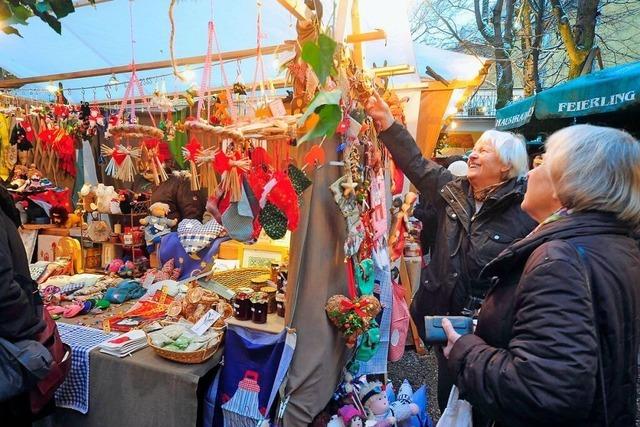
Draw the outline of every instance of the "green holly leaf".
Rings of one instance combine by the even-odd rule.
[[[58,19],[62,18],[74,12],[75,8],[74,8],[72,0],[49,0],[47,3],[49,4],[52,10]]]
[[[16,28],[9,26],[4,26],[3,28],[2,26],[2,31],[6,34],[13,35],[17,35],[21,37],[22,37],[18,30]]]
[[[321,85],[323,85],[329,75],[335,73],[334,55],[337,45],[337,43],[330,37],[321,33],[318,38],[317,44],[312,41],[305,42],[302,48],[301,58],[310,65],[318,78]]]
[[[318,93],[307,107],[303,115],[299,118],[297,122],[298,126],[303,126],[306,121],[313,112],[316,112],[317,109],[323,105],[330,104],[334,104],[339,105],[342,94],[341,90],[334,90],[332,91],[322,91]]]
[[[16,23],[24,25],[27,25],[27,19],[34,15],[28,8],[21,5],[14,6],[10,6],[12,17],[12,23]]]
[[[335,133],[336,129],[340,122],[342,117],[342,112],[338,104],[327,104],[320,107],[317,112],[319,116],[319,120],[315,127],[298,141],[299,144],[303,143],[308,140],[325,136],[330,138]]]

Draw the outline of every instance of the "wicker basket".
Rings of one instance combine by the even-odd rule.
[[[214,273],[211,277],[211,279],[234,291],[239,288],[244,288],[248,287],[254,289],[256,286],[252,283],[251,279],[267,274],[268,276],[271,272],[270,269],[258,268],[241,268]],[[260,284],[259,288],[265,285],[264,284]]]
[[[214,355],[218,349],[222,340],[222,333],[220,333],[216,342],[205,349],[198,350],[193,352],[180,352],[167,350],[153,345],[149,336],[147,336],[147,341],[149,345],[157,355],[166,359],[180,363],[189,364],[196,364],[203,363]]]

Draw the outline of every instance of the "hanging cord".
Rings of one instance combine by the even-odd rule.
[[[182,74],[178,72],[177,65],[175,59],[174,47],[175,35],[175,31],[174,8],[177,0],[171,0],[168,13],[170,22],[170,37],[169,46],[170,58],[174,76],[185,83],[186,80]]]
[[[256,59],[256,66],[254,74],[254,79],[252,88],[251,92],[255,92],[258,82],[258,75],[260,71],[260,79],[259,81],[262,99],[266,102],[267,98],[265,92],[264,82],[265,78],[264,70],[264,66],[261,47],[263,42],[261,41],[264,36],[262,32],[262,19],[261,14],[262,0],[257,0],[257,21],[256,28],[257,26],[256,51],[257,52]]]

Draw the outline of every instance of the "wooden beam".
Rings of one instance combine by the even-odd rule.
[[[121,66],[110,67],[88,70],[22,78],[0,80],[0,89],[18,88],[28,84],[83,78],[102,76],[107,76],[111,74],[127,73],[131,71],[130,65],[123,65]],[[256,48],[222,52],[221,55],[223,61],[243,59],[256,56]],[[169,68],[171,67],[171,62],[167,60],[136,64],[136,70],[140,71]],[[282,44],[262,47],[262,55],[268,55],[294,49],[294,44]],[[203,55],[176,59],[177,66],[200,64],[204,63],[206,57]]]
[[[303,0],[276,0],[298,20],[304,21],[309,19],[310,9],[304,4]]]
[[[361,28],[359,8],[359,0],[353,0],[353,3],[351,11],[352,31],[353,34],[361,34]],[[353,53],[352,55],[354,62],[358,68],[363,68],[364,59],[363,54],[362,46],[360,42],[353,43]]]
[[[95,104],[99,105],[112,104],[116,104],[118,105],[122,102],[123,98],[116,99],[107,99],[96,101]],[[284,79],[276,79],[271,82],[275,89],[279,89],[289,87]],[[226,89],[232,89],[231,85],[228,87],[220,86],[218,87],[211,88],[207,91],[209,95],[210,94],[216,94]],[[139,96],[134,97],[134,102],[140,102],[147,101],[154,95],[150,94],[143,97]],[[186,91],[182,91],[178,92],[166,93],[166,97],[172,98],[176,96],[180,96],[184,95]],[[250,90],[249,86],[247,89]]]
[[[369,32],[347,35],[346,42],[351,44],[365,42],[369,41],[384,40],[386,39],[386,33],[383,29],[379,29]]]
[[[336,16],[334,28],[334,39],[339,43],[344,42],[346,32],[347,20],[351,12],[353,0],[340,0],[338,3],[338,8],[336,12]]]

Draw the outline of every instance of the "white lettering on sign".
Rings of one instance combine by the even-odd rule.
[[[499,119],[496,120],[496,127],[502,127],[523,122],[530,118],[533,114],[534,108],[533,105],[528,111],[515,115]]]
[[[598,107],[602,107],[616,105],[636,100],[636,91],[629,91],[622,93],[615,94],[607,97],[598,97],[575,102],[559,102],[557,112],[572,112],[583,111]]]

